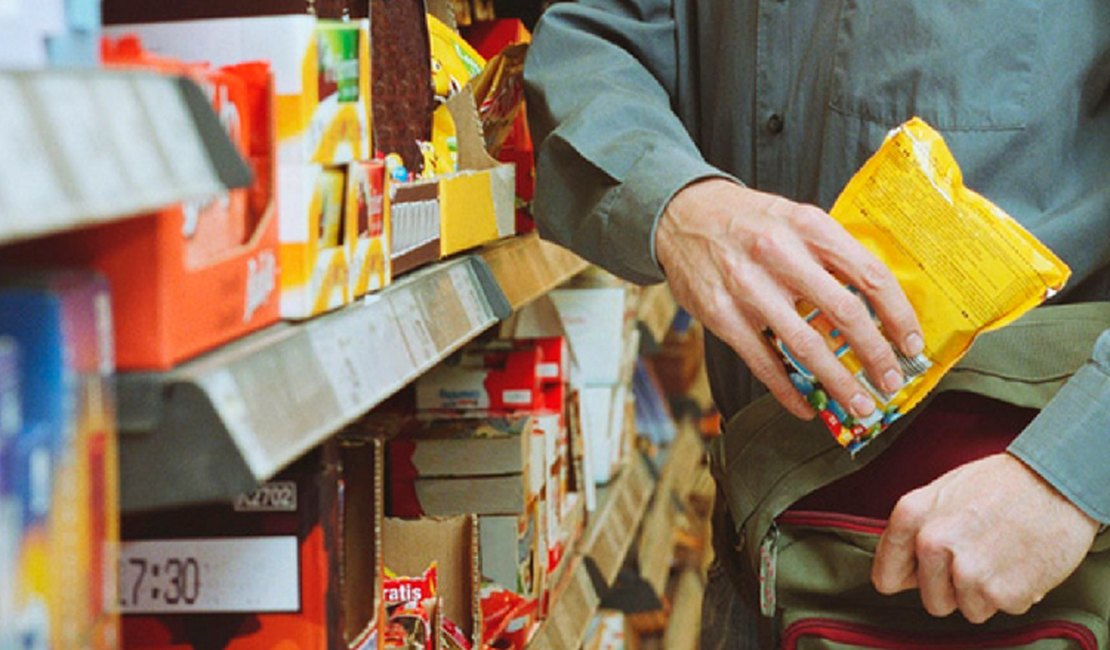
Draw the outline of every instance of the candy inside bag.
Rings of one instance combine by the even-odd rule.
[[[897,353],[906,381],[901,390],[889,395],[874,387],[835,323],[810,304],[799,302],[797,312],[822,334],[828,346],[872,395],[879,408],[867,418],[857,419],[830,397],[822,385],[772,332],[767,335],[781,355],[793,384],[809,401],[839,443],[854,454],[889,425],[917,405],[968,350],[979,334],[1007,325],[1060,290],[1070,275],[1070,268],[1020,224],[988,200],[964,186],[961,171],[940,135],[919,118],[913,118],[890,133],[880,148],[851,179],[831,209],[830,214],[892,271],[919,317],[926,349],[914,359]]]

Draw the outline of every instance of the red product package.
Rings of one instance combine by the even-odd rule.
[[[430,650],[435,647],[435,625],[436,595],[438,584],[437,564],[432,563],[422,575],[413,577],[398,576],[386,567],[383,588],[383,597],[386,605],[387,617],[385,632],[383,636],[384,648],[396,648],[408,650],[419,648]]]
[[[523,597],[494,583],[484,583],[481,592],[481,604],[483,620],[482,641],[485,646],[508,650],[523,650],[534,628],[538,612],[538,600]]]

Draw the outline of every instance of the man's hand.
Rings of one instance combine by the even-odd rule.
[[[861,360],[872,383],[890,393],[900,388],[904,379],[891,346],[872,321],[864,303],[841,284],[851,283],[867,297],[892,341],[909,357],[921,352],[924,347],[915,313],[890,270],[822,210],[746,188],[723,179],[698,181],[677,193],[668,205],[656,231],[656,252],[677,301],[734,350],[785,407],[799,417],[813,417],[812,409],[791,384],[778,357],[761,332],[768,326],[803,364],[818,377],[832,397],[858,417],[870,414],[876,408],[873,398],[828,349],[822,337],[796,313],[796,301],[804,298],[822,310],[840,329]]]
[[[872,573],[872,581],[880,593],[891,594],[917,586],[925,609],[934,616],[946,616],[959,609],[970,622],[983,623],[999,611],[1021,615],[1074,571],[1089,550],[1099,525],[1015,457],[1001,453],[958,467],[925,486],[901,497],[880,540]]]

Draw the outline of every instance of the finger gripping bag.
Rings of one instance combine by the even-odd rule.
[[[893,272],[919,318],[926,348],[923,354],[908,359],[896,351],[907,383],[895,394],[885,394],[869,381],[859,361],[834,324],[810,304],[799,302],[798,311],[825,339],[828,346],[871,393],[879,407],[868,419],[856,419],[829,397],[815,377],[791,355],[790,350],[772,334],[772,342],[783,357],[793,384],[803,393],[837,441],[854,455],[876,435],[919,403],[966,353],[978,335],[1011,323],[1061,289],[1071,273],[1067,266],[1020,224],[988,200],[963,185],[961,170],[939,134],[919,118],[913,118],[890,133],[881,147],[850,180],[829,213]]]

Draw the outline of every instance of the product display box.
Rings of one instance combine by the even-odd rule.
[[[459,171],[430,179],[404,183],[389,181],[386,187],[386,204],[393,235],[392,255],[394,275],[515,233],[514,166],[496,161],[486,150],[472,92],[465,88],[446,102],[457,129]]]
[[[250,494],[241,495],[231,504],[192,507],[125,517],[120,579],[125,647],[150,649],[291,647],[306,650],[378,648],[384,614],[381,595],[382,448],[375,440],[332,439]]]
[[[456,625],[464,636],[477,648],[481,648],[482,615],[480,603],[481,591],[481,575],[479,561],[479,536],[477,519],[472,514],[441,518],[403,519],[386,518],[383,525],[384,562],[387,569],[396,575],[409,576],[420,576],[434,563],[438,578],[437,595],[442,603],[442,618]],[[444,632],[436,631],[436,640],[442,642]],[[436,644],[440,648],[455,648]]]
[[[69,264],[95,268],[108,278],[112,288],[112,308],[116,334],[116,363],[123,370],[165,370],[200,353],[278,320],[278,220],[274,198],[273,133],[270,127],[271,85],[268,68],[261,62],[216,69],[153,58],[141,51],[137,42],[119,42],[109,60],[112,65],[152,68],[186,74],[197,81],[209,96],[230,137],[255,172],[252,187],[165,208],[155,214],[72,231],[8,248],[5,258],[27,264]]]
[[[323,166],[311,163],[279,164],[278,174],[280,226],[281,317],[291,319],[306,318],[350,303],[349,250],[345,242],[344,205],[346,197],[346,178],[343,168]]]
[[[119,622],[114,605],[119,528],[118,462],[114,408],[111,313],[106,282],[92,273],[54,271],[29,274],[7,272],[0,282],[0,340],[7,341],[0,367],[0,549],[0,647],[116,648]],[[18,349],[19,379],[12,381],[13,351]]]
[[[107,29],[110,34],[136,33],[153,53],[226,66],[252,60],[269,61],[273,72],[275,95],[277,211],[279,224],[280,313],[283,318],[306,318],[350,302],[350,245],[344,221],[344,206],[347,194],[346,163],[371,158],[369,24],[367,19],[347,21],[322,20],[306,15],[268,16],[122,25]]]
[[[352,299],[388,286],[393,281],[390,254],[390,224],[384,209],[384,196],[385,168],[381,160],[351,162],[347,168],[347,190],[344,211],[350,261],[349,290]]]
[[[531,205],[535,191],[535,173],[534,148],[527,121],[526,111],[522,109],[514,120],[511,131],[495,155],[499,161],[513,164],[515,168],[516,208],[516,229],[518,233],[531,232],[535,227],[531,212]],[[515,18],[504,18],[490,21],[473,23],[462,30],[463,34],[479,53],[488,60],[509,46],[530,43],[531,35],[521,21]]]
[[[569,356],[564,337],[555,336],[540,339],[484,342],[470,345],[460,353],[416,380],[416,408],[422,417],[439,418],[456,416],[471,417],[487,414],[498,415],[520,412],[535,413],[562,413]]]
[[[215,66],[226,66],[254,60],[269,61],[273,72],[276,97],[275,119],[277,127],[279,164],[306,163],[337,165],[371,157],[369,108],[370,104],[369,67],[369,25],[367,20],[339,21],[320,20],[310,15],[277,15],[272,16],[115,25],[104,30],[111,36],[137,34],[152,53],[190,61],[206,61]]]

